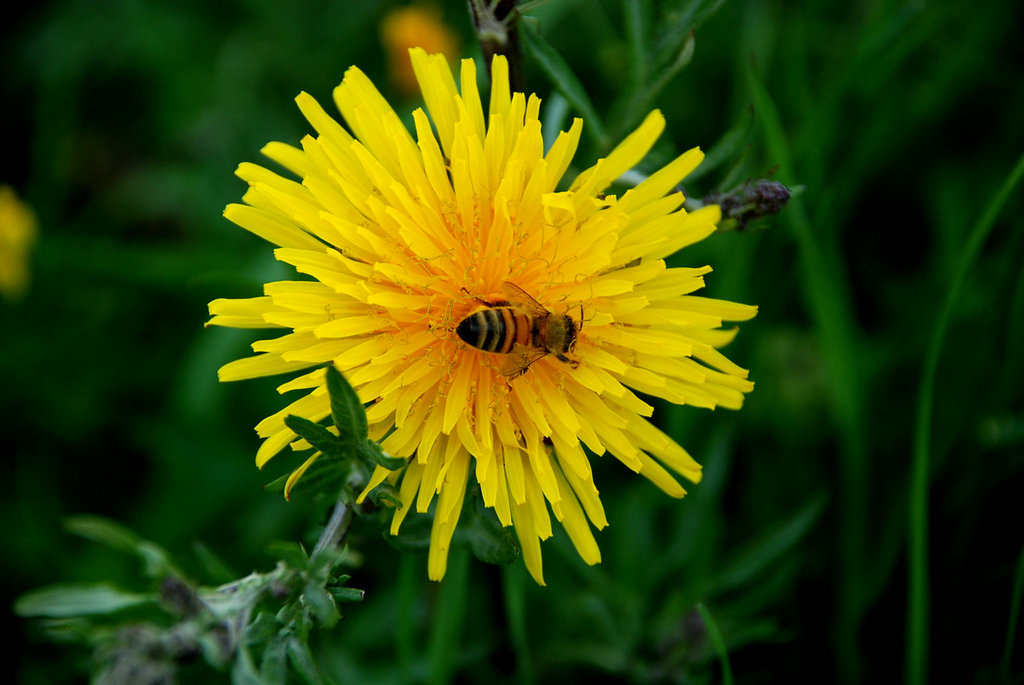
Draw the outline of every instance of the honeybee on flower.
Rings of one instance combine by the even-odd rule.
[[[502,525],[514,527],[528,571],[543,584],[540,542],[552,535],[552,513],[587,564],[601,561],[592,530],[608,524],[587,454],[610,454],[675,498],[686,494],[673,473],[697,483],[702,468],[683,448],[647,420],[654,410],[638,393],[705,408],[739,408],[753,386],[744,370],[717,351],[737,334],[722,323],[751,319],[756,307],[697,296],[711,267],[669,268],[664,258],[712,234],[721,215],[716,205],[687,213],[677,185],[703,158],[699,149],[689,150],[620,196],[606,193],[611,183],[642,160],[664,128],[664,117],[655,110],[622,143],[559,191],[585,125],[579,118],[545,151],[537,96],[510,92],[507,62],[495,57],[486,115],[472,59],[461,61],[461,90],[444,57],[413,48],[410,58],[427,107],[413,112],[415,138],[361,70],[351,67],[333,96],[349,130],[330,117],[310,95],[300,94],[296,103],[319,135],[303,137],[300,147],[271,142],[262,152],[301,180],[297,182],[247,162],[236,173],[250,185],[243,204],[228,205],[225,217],[278,246],[274,255],[314,280],[267,283],[262,296],[211,302],[212,325],[284,330],[283,335],[254,343],[255,356],[231,362],[219,371],[224,381],[299,372],[278,390],[302,395],[255,427],[264,441],[256,456],[260,467],[298,438],[284,423],[290,413],[319,422],[331,414],[322,365],[331,364],[344,374],[366,406],[370,435],[391,455],[407,460],[401,469],[376,468],[361,497],[386,480],[399,492],[390,530],[396,534],[410,511],[434,512],[427,574],[440,580],[471,477]],[[320,455],[314,453],[292,476],[293,484]]]
[[[575,344],[577,333],[581,325],[568,316],[550,311],[513,283],[505,282],[502,287],[505,298],[491,301],[481,300],[483,307],[463,319],[456,328],[457,335],[466,343],[478,349],[504,356],[500,369],[503,375],[513,378],[525,372],[531,364],[551,353],[556,358],[575,367],[578,363],[566,356]]]

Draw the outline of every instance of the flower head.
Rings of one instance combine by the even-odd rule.
[[[656,111],[617,147],[559,191],[584,125],[579,118],[544,151],[537,96],[509,92],[507,63],[495,57],[486,120],[471,59],[461,64],[461,92],[444,57],[413,49],[412,61],[429,113],[414,111],[415,139],[361,70],[350,68],[333,95],[351,134],[306,94],[296,102],[319,136],[303,138],[300,148],[272,142],[262,152],[303,180],[295,182],[252,164],[241,164],[237,174],[250,184],[244,201],[227,207],[226,218],[279,246],[274,255],[314,280],[267,283],[263,297],[212,301],[212,325],[286,329],[285,335],[253,344],[258,355],[226,364],[219,372],[223,381],[307,370],[279,388],[303,395],[256,427],[264,441],[256,457],[260,467],[297,437],[283,422],[290,413],[320,421],[331,413],[321,365],[335,364],[366,402],[370,433],[390,454],[408,461],[396,472],[377,467],[364,494],[386,480],[397,487],[401,502],[391,522],[395,533],[411,509],[426,513],[436,496],[428,571],[433,580],[444,576],[449,547],[470,478],[504,526],[514,526],[528,570],[543,584],[540,541],[552,535],[552,512],[588,564],[601,560],[591,528],[607,524],[585,447],[598,456],[608,453],[676,498],[686,494],[673,473],[696,483],[702,470],[686,451],[647,420],[653,409],[636,392],[694,406],[738,408],[752,385],[745,371],[716,351],[736,334],[721,323],[752,318],[755,307],[696,296],[710,267],[668,268],[663,258],[711,234],[720,215],[717,205],[686,213],[677,184],[701,162],[701,151],[691,149],[619,197],[603,194],[610,184],[644,157],[665,125]],[[544,311],[562,331],[539,333]],[[475,315],[477,334],[459,325]],[[315,456],[293,473],[290,484],[300,477]],[[507,327],[494,333],[498,317]],[[493,339],[474,338],[482,330]]]
[[[36,240],[37,234],[37,225],[35,215],[31,208],[19,199],[14,190],[8,186],[0,186],[0,293],[12,300],[19,298],[25,293],[29,282],[29,254]]]

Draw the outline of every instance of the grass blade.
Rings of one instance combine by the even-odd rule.
[[[794,197],[779,218],[792,229],[800,251],[802,290],[814,323],[829,379],[829,399],[838,422],[841,455],[840,466],[839,534],[840,574],[837,582],[834,638],[837,655],[837,671],[853,674],[862,664],[858,644],[861,623],[866,609],[866,583],[865,560],[867,508],[869,485],[867,449],[865,440],[863,375],[857,369],[858,347],[847,277],[841,259],[833,252],[824,249],[809,219],[801,197]],[[777,109],[753,67],[748,65],[748,81],[754,101],[756,119],[763,131],[769,152],[781,168],[777,179],[792,187],[798,182],[788,140]]]
[[[730,665],[728,657],[728,651],[721,633],[709,610],[703,603],[698,603],[697,608],[703,619],[710,639],[719,657],[722,671],[722,679],[723,685],[733,685],[733,679]]]
[[[1010,682],[1011,657],[1015,643],[1016,630],[1020,616],[1022,600],[1024,596],[1024,549],[1022,549],[1016,565],[1010,609],[1010,614],[1003,654],[1000,663],[1001,682]]]
[[[917,406],[908,511],[909,543],[909,587],[906,648],[906,680],[911,685],[923,685],[927,680],[927,665],[929,645],[929,575],[927,567],[931,433],[931,425],[937,365],[951,317],[967,275],[989,235],[1002,208],[1024,175],[1024,154],[1013,169],[971,230],[936,323],[925,358]]]
[[[542,37],[533,23],[525,19],[519,23],[524,47],[550,79],[555,87],[576,109],[584,119],[584,130],[588,132],[600,150],[607,150],[610,146],[609,138],[601,119],[593,105],[584,87],[562,56]]]

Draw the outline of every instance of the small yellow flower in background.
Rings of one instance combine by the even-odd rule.
[[[218,373],[223,382],[307,370],[278,389],[304,394],[255,428],[265,440],[256,457],[260,468],[288,444],[305,446],[283,421],[291,413],[319,422],[331,414],[323,369],[308,370],[331,362],[343,372],[366,405],[371,437],[408,465],[393,472],[378,466],[362,496],[385,480],[397,487],[402,505],[393,513],[393,534],[411,510],[426,512],[437,494],[428,564],[429,578],[441,579],[470,477],[504,526],[514,526],[528,570],[543,585],[540,541],[552,535],[552,512],[588,564],[601,561],[591,528],[607,525],[587,452],[611,455],[675,498],[686,494],[672,472],[697,483],[702,469],[685,450],[647,420],[653,409],[636,391],[679,404],[737,409],[752,386],[745,371],[716,350],[736,335],[721,325],[754,317],[756,307],[697,296],[711,267],[667,268],[664,258],[712,233],[721,214],[717,205],[686,213],[677,185],[703,158],[698,148],[688,151],[620,197],[603,194],[612,182],[642,160],[664,128],[663,115],[653,111],[635,132],[562,191],[556,190],[574,154],[584,122],[578,119],[544,152],[537,96],[509,92],[507,62],[496,56],[486,121],[472,59],[461,64],[461,93],[444,56],[409,51],[427,109],[414,111],[415,139],[365,75],[352,66],[333,95],[352,135],[303,92],[296,102],[319,136],[303,138],[300,149],[275,141],[261,152],[303,180],[299,184],[254,164],[242,163],[236,173],[250,184],[244,202],[227,206],[226,218],[279,246],[274,255],[314,280],[267,283],[262,297],[212,301],[210,325],[288,330],[252,346],[258,355],[228,363]],[[292,485],[319,455],[315,455],[292,474]]]
[[[37,237],[37,223],[35,215],[31,208],[19,199],[14,190],[8,186],[0,186],[0,293],[11,300],[17,299],[24,295],[29,283],[29,255]]]
[[[432,54],[441,54],[454,61],[458,54],[457,37],[443,21],[440,9],[436,5],[414,4],[407,6],[395,8],[385,16],[381,24],[381,38],[386,51],[392,80],[399,91],[406,95],[417,95],[419,90],[409,53],[410,48],[419,47]]]

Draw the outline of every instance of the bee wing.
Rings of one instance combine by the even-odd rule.
[[[509,303],[529,314],[535,317],[544,316],[549,314],[549,310],[540,303],[520,287],[510,281],[505,281],[502,285],[502,290]]]
[[[506,355],[498,371],[506,377],[513,378],[525,372],[529,366],[548,354],[547,349],[531,347],[516,343],[513,347],[512,351]]]

